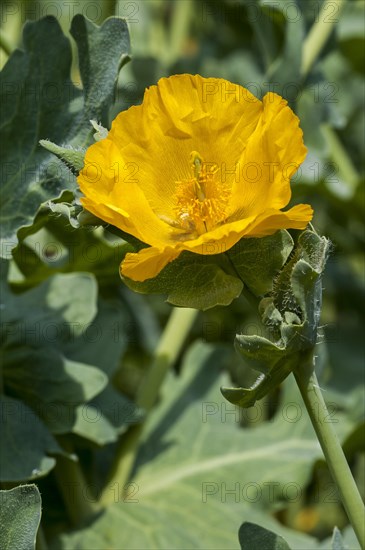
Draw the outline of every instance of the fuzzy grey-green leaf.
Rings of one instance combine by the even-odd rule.
[[[332,550],[346,550],[346,547],[343,540],[341,533],[337,527],[335,527],[333,533],[331,544],[332,544]]]
[[[6,491],[0,491],[0,548],[3,550],[34,550],[35,548],[37,530],[41,519],[41,497],[38,488],[34,485],[23,485]]]
[[[2,197],[2,227],[1,256],[7,257],[18,241],[20,228],[30,227],[41,205],[60,196],[65,189],[75,193],[77,188],[75,176],[51,153],[39,145],[39,140],[47,140],[59,144],[66,144],[76,150],[86,148],[93,140],[90,119],[95,118],[107,125],[108,110],[114,99],[114,89],[121,65],[128,59],[129,37],[126,21],[118,18],[110,18],[99,28],[79,14],[72,21],[71,32],[77,43],[80,69],[83,83],[83,90],[76,87],[70,79],[71,60],[71,49],[69,40],[64,35],[58,22],[54,17],[48,16],[36,21],[27,21],[23,31],[23,46],[12,54],[1,72],[1,123],[0,142],[5,169],[2,173],[1,191]]]
[[[239,541],[241,546],[241,550],[249,550],[261,548],[265,550],[290,550],[290,547],[283,537],[256,524],[246,522],[241,525],[239,532]]]
[[[48,140],[40,140],[39,143],[43,147],[48,151],[54,154],[58,158],[76,175],[83,168],[84,162],[85,151],[77,150],[70,147],[61,147],[52,142]]]

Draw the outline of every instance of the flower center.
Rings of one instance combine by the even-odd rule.
[[[192,171],[192,175],[191,179],[176,182],[176,205],[175,210],[179,226],[190,233],[194,233],[200,235],[211,230],[218,225],[224,222],[226,218],[226,209],[230,191],[229,186],[225,183],[219,181],[216,175],[219,170],[218,166],[214,163],[210,163],[204,162],[201,156],[198,152],[194,151],[190,155],[190,162]]]

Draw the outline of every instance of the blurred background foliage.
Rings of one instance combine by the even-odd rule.
[[[144,90],[162,77],[184,72],[224,78],[244,86],[261,99],[270,90],[285,97],[301,120],[308,157],[293,179],[293,203],[310,203],[315,210],[314,224],[318,232],[329,237],[333,244],[324,279],[323,342],[318,348],[318,366],[328,401],[352,422],[345,444],[350,462],[363,492],[364,440],[359,427],[363,415],[365,283],[363,250],[365,237],[364,156],[364,0],[327,2],[322,18],[324,33],[327,25],[332,29],[319,56],[306,66],[306,47],[309,31],[320,18],[323,0],[147,0],[51,2],[44,0],[1,3],[1,67],[14,47],[21,47],[21,29],[27,19],[35,20],[47,15],[55,15],[67,36],[73,15],[80,13],[99,25],[112,14],[124,17],[130,29],[132,58],[120,73],[115,100],[109,111],[109,124],[119,111],[141,103]],[[25,342],[22,338],[5,344],[13,353],[5,369],[5,386],[7,395],[24,403],[34,410],[57,438],[72,436],[72,448],[80,454],[86,477],[104,460],[108,463],[115,440],[126,429],[123,421],[117,426],[108,415],[106,402],[117,399],[125,413],[127,424],[138,420],[142,412],[133,407],[133,399],[171,308],[158,296],[139,296],[122,285],[118,273],[119,260],[124,252],[124,243],[102,228],[75,230],[65,216],[50,216],[42,228],[22,240],[4,269],[2,278],[8,281],[14,315],[6,321],[16,323],[20,312],[34,317],[36,308],[39,322],[65,323],[62,311],[76,308],[71,292],[90,295],[85,283],[93,288],[92,300],[82,296],[90,311],[83,314],[86,321],[110,325],[109,340],[94,342],[82,333],[71,339],[69,333],[57,337],[53,349],[53,369],[75,378],[80,364],[97,366],[103,376],[90,371],[89,382],[82,395],[65,392],[64,396],[75,404],[71,417],[55,424],[35,407],[53,397],[42,394],[42,381],[28,392],[24,390],[29,372],[10,370],[23,352],[38,367],[31,375],[32,380],[42,376],[41,363],[50,361],[39,341]],[[305,494],[299,503],[282,505],[271,512],[285,525],[323,539],[330,534],[333,524],[344,527],[347,521],[339,504],[317,497],[321,490],[325,496],[329,481],[325,464],[319,459],[314,462]],[[232,343],[236,333],[260,331],[259,323],[241,296],[228,308],[217,307],[201,314],[190,336],[191,343],[198,338],[210,344],[223,344],[228,352],[225,362],[234,382],[245,386],[253,380],[251,373],[233,353]],[[78,412],[79,405],[86,402],[105,413],[103,426],[94,432]],[[56,477],[52,474],[39,482],[45,502],[54,498]],[[51,525],[66,521],[61,508],[51,507],[45,514]],[[76,86],[81,87],[75,44],[71,38],[74,58],[71,76]],[[278,403],[278,395],[273,395],[266,404],[266,421],[274,416]],[[58,288],[71,287],[58,303],[44,299]],[[256,429],[246,418],[242,423],[244,430]],[[53,444],[49,441],[41,448],[50,450]],[[20,475],[15,481],[31,479]],[[81,282],[79,272],[87,273]]]

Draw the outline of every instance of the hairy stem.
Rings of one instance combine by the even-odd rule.
[[[330,471],[340,493],[342,502],[360,544],[361,548],[365,549],[365,536],[364,505],[355,482],[332,423],[317,380],[313,365],[313,360],[311,357],[311,361],[303,362],[294,373],[300,391]]]

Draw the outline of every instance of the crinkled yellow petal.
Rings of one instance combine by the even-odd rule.
[[[176,215],[176,182],[191,178],[190,154],[194,150],[198,150],[206,162],[215,162],[219,167],[225,180],[229,182],[235,178],[235,164],[245,146],[246,142],[256,126],[262,109],[262,103],[247,90],[223,79],[203,78],[198,75],[179,75],[161,79],[157,86],[152,86],[146,91],[143,104],[120,113],[113,122],[107,138],[94,144],[87,150],[84,169],[80,173],[78,180],[81,190],[93,203],[92,213],[102,218],[101,204],[112,206],[118,211],[130,212],[126,203],[131,191],[131,184],[136,183],[144,195],[138,209],[148,210],[149,226],[159,226],[158,234],[163,231],[172,233],[168,226],[163,228],[159,219],[152,224],[151,216],[155,214],[172,218]],[[117,215],[114,224],[151,245],[158,246],[161,242],[159,238],[152,240],[143,238],[142,218],[136,220],[133,228],[129,222],[128,229]]]
[[[141,106],[133,107],[119,114],[113,123],[108,137],[115,143],[119,155],[120,173],[126,163],[133,163],[138,171],[135,175],[141,188],[154,211],[159,214],[172,217],[176,205],[175,194],[176,182],[191,178],[191,168],[189,160],[191,152],[197,150],[206,162],[216,163],[224,171],[224,177],[229,180],[233,178],[235,165],[258,121],[263,104],[246,89],[222,79],[212,78],[203,78],[198,75],[177,75],[159,80],[158,85],[147,89]],[[110,162],[118,162],[117,158]]]
[[[299,127],[299,119],[288,106],[286,100],[273,93],[268,93],[263,100],[263,110],[255,130],[252,134],[242,155],[239,160],[239,176],[234,183],[230,206],[231,221],[257,214],[268,208],[281,209],[287,205],[291,197],[290,178],[296,171],[305,158],[308,149],[304,146],[302,131]]]
[[[159,274],[162,269],[170,262],[177,258],[182,251],[175,248],[167,247],[163,250],[153,247],[145,248],[136,253],[128,253],[121,264],[120,269],[120,274],[133,280],[142,282],[146,280],[154,277]]]
[[[262,212],[256,219],[254,223],[250,226],[245,234],[246,237],[262,237],[273,234],[280,229],[298,229],[303,230],[313,218],[313,210],[310,205],[300,204],[293,207],[287,211],[269,210]]]
[[[138,173],[132,173],[134,166],[128,168],[127,175],[121,172],[118,177],[116,165],[121,159],[118,149],[112,139],[109,137],[92,145],[87,151],[85,158],[85,167],[80,173],[78,179],[79,186],[85,197],[81,198],[81,202],[90,212],[124,231],[131,234],[142,241],[153,246],[164,246],[170,242],[176,242],[176,237],[184,231],[171,227],[161,220],[152,209],[140,186]]]

